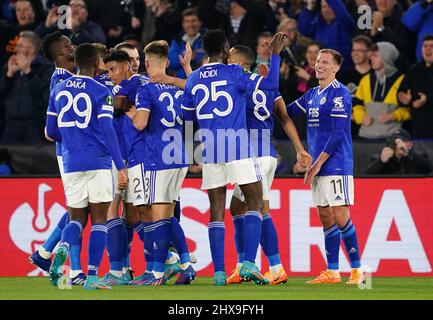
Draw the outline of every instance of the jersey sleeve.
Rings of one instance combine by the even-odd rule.
[[[187,80],[187,83],[183,94],[181,97],[181,108],[184,115],[185,120],[188,120],[193,121],[195,118],[195,108],[194,103],[192,97],[190,85],[190,81]]]
[[[302,114],[305,114],[307,110],[307,105],[308,101],[309,91],[308,91],[301,97],[291,103],[286,107],[288,115],[291,117],[296,116],[298,116]]]
[[[234,65],[231,66],[233,74],[234,73],[235,76],[235,80],[237,88],[242,91],[253,91],[253,92],[258,90],[261,81],[262,81],[263,77],[258,74],[249,72],[249,71],[242,69],[240,66]]]
[[[105,89],[100,93],[96,102],[97,118],[100,119],[105,117],[113,119],[114,110],[113,103],[113,97],[109,89]]]
[[[148,87],[148,85],[144,85],[139,88],[139,89],[136,95],[135,102],[136,109],[137,111],[141,110],[151,112],[152,100],[152,94]]]
[[[49,137],[59,142],[61,141],[61,137],[60,132],[58,128],[58,114],[55,108],[55,91],[52,91],[50,95],[48,107],[47,111],[46,124],[46,132],[48,136]]]

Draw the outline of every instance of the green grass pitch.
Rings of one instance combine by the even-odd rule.
[[[131,287],[127,286],[115,287],[111,290],[103,291],[86,291],[81,287],[74,287],[70,290],[61,290],[52,286],[46,278],[0,278],[0,300],[10,299],[14,300],[29,299],[46,300],[57,299],[66,300],[70,299],[89,300],[133,300],[152,299],[183,300],[256,299],[260,300],[297,299],[334,299],[338,300],[349,299],[363,299],[367,300],[382,299],[433,299],[433,278],[410,277],[404,278],[372,278],[372,288],[362,290],[355,286],[348,286],[343,283],[331,285],[308,285],[304,283],[311,278],[299,277],[291,277],[287,284],[275,286],[260,287],[250,283],[220,287],[213,286],[211,278],[199,277],[189,286],[174,286],[171,280],[167,285],[159,287]]]

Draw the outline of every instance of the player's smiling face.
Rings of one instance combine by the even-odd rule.
[[[332,54],[324,52],[323,52],[321,53],[320,53],[316,61],[315,68],[316,73],[316,77],[319,81],[328,79],[331,77],[335,77],[335,75],[338,71],[339,69],[338,65],[333,58]]]
[[[243,63],[241,55],[239,54],[238,53],[236,49],[232,48],[231,50],[230,48],[230,54],[228,60],[228,64],[234,64],[242,66],[242,62]]]
[[[59,48],[60,53],[72,61],[74,60],[74,54],[75,48],[73,44],[71,43],[70,39],[65,36],[63,36]]]
[[[109,78],[117,85],[119,85],[122,81],[127,79],[128,74],[128,70],[130,67],[128,63],[122,62],[113,61],[109,61],[106,65],[109,74]]]

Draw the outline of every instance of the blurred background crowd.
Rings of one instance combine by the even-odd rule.
[[[410,1],[406,0],[157,0],[0,0],[0,175],[46,172],[35,168],[44,153],[52,156],[56,168],[54,148],[44,140],[43,132],[51,75],[55,67],[40,55],[41,38],[58,29],[70,38],[75,45],[87,42],[105,44],[108,49],[121,42],[128,42],[140,50],[150,41],[163,39],[169,43],[170,74],[185,78],[184,73],[178,59],[188,41],[193,50],[192,68],[197,69],[206,59],[201,40],[207,29],[223,29],[232,45],[240,44],[250,46],[256,53],[256,68],[260,63],[269,65],[271,53],[267,45],[276,31],[285,32],[288,36],[282,55],[280,70],[280,92],[287,104],[293,101],[318,84],[315,78],[314,66],[319,50],[324,47],[336,49],[342,53],[345,61],[336,78],[348,87],[353,96],[352,131],[354,146],[356,174],[428,174],[432,172],[433,139],[433,0]],[[274,138],[280,157],[278,174],[302,174],[302,168],[293,161],[293,148],[276,121]],[[301,139],[306,140],[305,118],[294,119]],[[69,6],[71,20],[66,21],[59,10],[64,5]],[[30,167],[23,164],[30,153],[33,160]],[[34,149],[23,149],[27,145]],[[145,72],[141,63],[140,71]]]

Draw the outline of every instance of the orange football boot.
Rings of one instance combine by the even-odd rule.
[[[339,283],[341,282],[341,278],[339,274],[337,275],[339,276],[335,276],[331,271],[327,270],[328,271],[322,271],[319,276],[314,279],[307,282],[307,284],[330,284]]]
[[[288,276],[284,269],[282,267],[278,273],[273,273],[270,271],[266,272],[264,276],[269,280],[271,286],[272,285],[283,284],[287,282],[288,278]]]
[[[366,277],[363,271],[358,269],[352,269],[349,281],[346,282],[346,284],[352,285],[356,285],[362,283],[366,280]]]
[[[242,280],[239,273],[239,269],[237,266],[236,268],[232,273],[227,279],[227,284],[241,284],[242,282]]]

